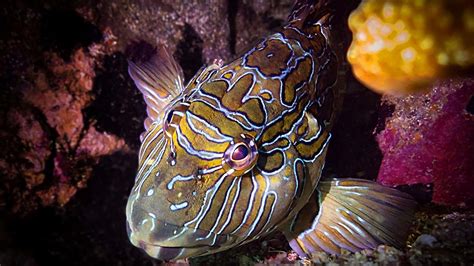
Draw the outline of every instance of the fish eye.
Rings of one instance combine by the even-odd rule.
[[[241,175],[246,173],[254,167],[257,161],[258,153],[257,147],[255,142],[251,136],[246,135],[242,135],[236,139],[236,142],[230,145],[224,154],[223,163],[225,169],[233,171],[233,175]]]
[[[250,152],[249,148],[243,143],[239,143],[239,145],[235,147],[233,151],[231,156],[231,160],[235,161],[239,161],[244,160],[248,155],[249,157]]]

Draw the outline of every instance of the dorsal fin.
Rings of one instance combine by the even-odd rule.
[[[147,105],[147,111],[148,117],[144,124],[146,131],[152,122],[160,121],[164,114],[164,110],[176,97],[180,95],[184,88],[183,84],[184,80],[182,69],[174,59],[163,46],[160,46],[151,57],[139,60],[129,60],[129,64],[128,71],[135,84],[142,93]]]

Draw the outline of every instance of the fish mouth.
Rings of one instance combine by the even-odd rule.
[[[230,234],[220,234],[206,230],[192,228],[185,226],[179,226],[162,220],[152,216],[145,217],[138,223],[134,223],[127,219],[127,230],[130,241],[135,246],[145,251],[150,256],[165,261],[172,261],[185,258],[200,256],[216,252],[222,248],[220,247],[231,245],[237,241],[237,237]]]
[[[206,246],[198,247],[167,247],[149,243],[143,241],[139,241],[138,245],[132,241],[133,244],[141,249],[145,252],[150,256],[157,259],[168,262],[186,258],[200,256],[209,253],[210,248]]]

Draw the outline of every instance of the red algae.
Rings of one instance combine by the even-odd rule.
[[[383,158],[378,177],[378,182],[391,186],[419,184],[434,184],[432,202],[449,205],[474,206],[474,157],[474,115],[466,109],[474,94],[474,79],[458,79],[439,82],[428,93],[404,97],[384,96],[385,104],[395,105],[395,111],[386,121],[384,130],[377,135],[377,140],[382,151]]]

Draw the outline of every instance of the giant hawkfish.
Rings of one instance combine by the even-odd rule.
[[[164,47],[157,48],[154,56],[129,62],[129,73],[143,95],[148,108],[139,156],[139,169],[126,207],[127,229],[131,242],[152,257],[167,261],[205,255],[229,249],[262,237],[276,230],[282,231],[295,251],[301,256],[309,256],[317,250],[337,254],[343,249],[351,251],[374,248],[382,243],[399,246],[404,242],[411,220],[415,204],[411,197],[399,191],[363,179],[325,179],[321,177],[331,136],[331,130],[344,87],[344,50],[337,36],[338,30],[333,22],[339,19],[333,13],[336,1],[297,1],[286,25],[231,62],[213,64],[202,68],[185,86],[182,69]]]

